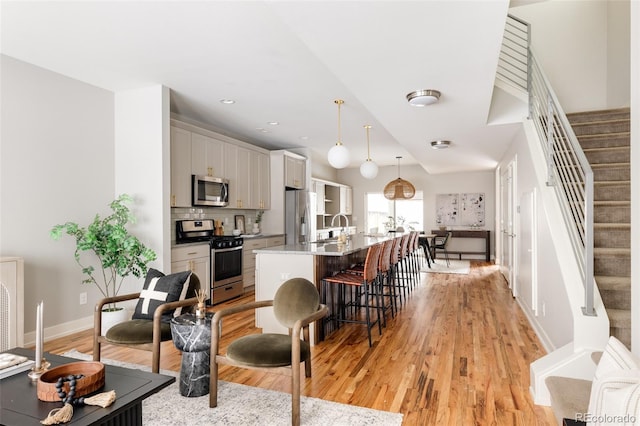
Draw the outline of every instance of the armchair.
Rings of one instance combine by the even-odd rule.
[[[134,319],[117,324],[110,328],[105,335],[101,335],[102,317],[102,310],[105,305],[130,300],[139,299],[142,293],[134,293],[101,299],[95,306],[94,320],[93,361],[100,361],[101,355],[101,347],[102,343],[152,351],[152,372],[159,373],[161,342],[172,340],[170,322],[166,320],[167,314],[179,308],[189,308],[187,312],[197,305],[198,301],[195,295],[200,286],[200,282],[197,276],[191,272],[185,299],[163,303],[159,304],[153,312],[152,319]]]
[[[292,425],[296,426],[300,425],[300,363],[305,362],[305,377],[311,377],[311,350],[309,342],[309,324],[326,316],[328,312],[327,306],[319,303],[319,295],[315,285],[304,278],[293,278],[282,284],[276,293],[273,300],[251,302],[243,305],[223,309],[215,313],[211,325],[212,329],[210,382],[210,408],[217,407],[218,373],[218,365],[231,365],[236,367],[274,372],[292,376],[291,390],[292,398]],[[275,317],[281,324],[289,329],[289,335],[272,333],[254,334],[239,338],[230,343],[226,350],[226,355],[219,353],[223,318],[240,312],[273,306]]]

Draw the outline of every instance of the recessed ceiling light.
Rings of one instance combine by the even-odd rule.
[[[423,90],[414,91],[406,95],[407,100],[410,105],[417,107],[424,107],[432,104],[438,101],[441,95],[441,94],[438,90],[427,89]]]
[[[258,127],[258,128],[255,129],[258,131],[264,133],[268,133],[269,131],[267,129]]]
[[[310,138],[307,136],[300,136],[299,138],[302,140],[307,140]]]
[[[276,126],[280,124],[278,121],[270,121],[266,123],[273,126]]]
[[[223,104],[234,104],[235,102],[235,100],[229,99],[222,99],[219,101]]]
[[[431,142],[431,147],[434,149],[445,149],[450,147],[451,142],[447,140],[436,140]]]

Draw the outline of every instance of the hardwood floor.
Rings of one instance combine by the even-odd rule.
[[[472,261],[471,273],[467,275],[421,273],[421,284],[410,295],[407,302],[393,320],[389,318],[381,337],[374,328],[374,345],[369,349],[365,326],[346,324],[313,349],[313,377],[303,383],[303,395],[344,403],[405,414],[403,425],[556,425],[551,408],[534,405],[529,392],[529,363],[544,355],[545,351],[511,294],[504,279],[495,266],[489,263]],[[222,380],[286,392],[291,391],[288,377],[224,366],[219,371]],[[45,351],[59,354],[72,349],[91,354],[92,349],[92,331],[88,330],[45,343]],[[150,365],[151,353],[104,345],[102,357]],[[255,327],[253,314],[238,316],[233,323],[226,323],[223,334],[228,338],[221,347],[240,335],[259,332]],[[165,342],[162,347],[161,368],[178,371],[180,364],[180,355],[171,342]],[[253,300],[252,293],[224,305],[229,306]]]

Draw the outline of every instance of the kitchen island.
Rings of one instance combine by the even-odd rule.
[[[282,283],[291,278],[300,277],[305,278],[315,284],[321,294],[322,290],[321,283],[322,278],[344,269],[356,263],[364,261],[369,247],[394,237],[372,237],[361,234],[350,235],[346,244],[340,244],[336,241],[304,244],[284,245],[253,250],[256,255],[256,281],[255,288],[256,300],[271,300]],[[276,320],[271,309],[259,309],[256,313],[256,326],[262,328],[263,332],[274,333],[287,333],[286,329]],[[324,339],[324,330],[321,320],[310,326],[310,339],[312,344]]]

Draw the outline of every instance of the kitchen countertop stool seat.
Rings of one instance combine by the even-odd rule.
[[[365,260],[364,272],[362,275],[346,272],[341,273],[331,276],[327,276],[322,279],[323,297],[330,293],[335,297],[336,293],[332,287],[337,286],[337,303],[334,298],[332,308],[333,314],[331,319],[339,328],[339,323],[350,323],[363,324],[367,326],[369,346],[372,346],[371,328],[377,323],[380,335],[382,334],[382,322],[381,315],[382,305],[380,292],[375,289],[379,286],[378,267],[383,245],[379,243],[368,248]],[[351,300],[347,300],[347,287],[354,291],[349,293]],[[347,308],[352,308],[351,315],[347,315]],[[376,316],[374,321],[371,310],[375,310]]]

